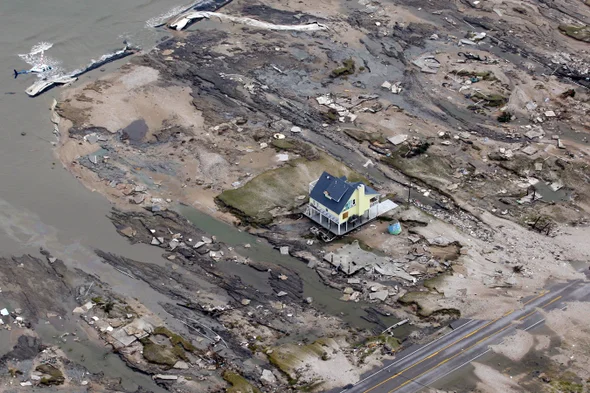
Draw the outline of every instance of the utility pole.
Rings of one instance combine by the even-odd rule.
[[[411,188],[412,184],[411,181],[408,187],[408,202],[407,200],[408,205],[410,204],[411,196]]]

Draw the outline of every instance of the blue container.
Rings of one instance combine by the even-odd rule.
[[[399,222],[395,222],[395,223],[389,225],[388,230],[388,232],[392,235],[398,235],[400,234],[402,230],[401,225]]]

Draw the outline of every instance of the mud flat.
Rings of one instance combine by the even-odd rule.
[[[145,307],[115,293],[88,295],[101,298],[94,316],[111,321],[107,307],[128,308],[131,317],[110,325],[128,345],[121,346],[107,331],[102,335],[131,366],[147,373],[168,390],[222,389],[323,391],[348,384],[403,345],[423,341],[458,317],[493,319],[522,306],[522,299],[537,294],[550,282],[584,277],[578,270],[590,253],[587,242],[577,241],[588,237],[588,119],[590,97],[586,88],[588,49],[581,33],[559,26],[573,14],[589,19],[589,7],[560,2],[540,8],[513,3],[452,5],[442,10],[428,3],[270,2],[258,6],[235,1],[220,10],[230,18],[202,20],[147,53],[135,57],[118,71],[67,91],[53,110],[61,135],[57,153],[64,166],[87,187],[105,195],[116,207],[111,216],[115,228],[131,242],[156,247],[165,259],[153,264],[97,250],[101,260],[170,300],[165,308],[171,315],[170,327]],[[393,213],[327,245],[309,233],[312,225],[303,215],[309,184],[323,171],[365,182],[401,205]],[[517,389],[517,382],[498,378],[483,364],[475,369],[475,377],[484,384],[493,379],[497,389]],[[530,337],[515,336],[513,352],[501,346],[496,349],[514,362],[529,353]],[[336,268],[334,259],[353,252],[362,267],[352,272]],[[280,31],[265,28],[268,24],[300,26],[314,24],[327,28]],[[225,228],[190,210],[195,209],[237,228],[224,238]],[[410,322],[390,335],[380,335],[391,324],[402,319]],[[386,228],[393,220],[402,223],[402,235],[390,236]],[[262,21],[248,25],[224,23],[224,19]],[[332,373],[333,369],[351,368],[346,380]]]

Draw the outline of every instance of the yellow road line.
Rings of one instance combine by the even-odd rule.
[[[439,367],[445,363],[449,361],[471,349],[481,343],[498,334],[512,326],[511,323],[503,328],[483,338],[471,346],[464,350],[442,361],[436,365],[417,376],[413,378],[409,379],[401,385],[394,389],[388,392],[389,393],[395,392],[411,382],[415,380],[428,373],[434,369]],[[557,301],[563,297],[559,296],[548,302],[539,308],[543,308]],[[519,319],[522,320],[533,314],[538,311],[534,311]]]
[[[408,370],[429,359],[435,356],[441,352],[456,344],[461,341],[475,334],[479,331],[505,317],[513,313],[516,310],[510,310],[501,317],[498,318],[487,323],[481,327],[466,335],[460,338],[454,342],[428,356],[399,372],[391,377],[368,389],[362,393],[367,393],[373,390],[389,381],[393,380]],[[548,290],[543,291],[538,295],[523,304],[526,305],[543,296],[549,292]]]
[[[366,393],[371,391],[389,381],[397,377],[402,374],[406,371],[431,358],[435,356],[439,353],[445,350],[466,338],[467,338],[488,326],[493,323],[504,317],[504,316],[487,323],[481,327],[468,334],[464,336],[452,343],[428,356],[399,372],[393,376],[387,379],[363,392]]]
[[[541,291],[541,293],[523,304],[523,305],[527,305],[534,301],[535,300],[541,297],[550,292],[549,290],[543,290],[545,291]]]

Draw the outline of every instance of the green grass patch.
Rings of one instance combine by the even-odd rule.
[[[481,72],[464,70],[454,70],[450,73],[458,76],[467,77],[471,78],[476,77],[482,80],[488,81],[492,81],[497,80],[497,79],[493,73],[493,72],[489,71],[485,71]]]
[[[282,167],[262,173],[241,187],[236,189],[227,190],[216,197],[217,202],[226,207],[247,223],[255,225],[268,225],[274,220],[270,211],[278,207],[291,211],[300,206],[303,201],[296,198],[304,194],[307,198],[309,184],[320,176],[322,172],[326,171],[337,177],[346,176],[351,182],[360,181],[370,184],[367,179],[361,176],[343,164],[324,153],[320,153],[318,159],[312,161],[302,158],[290,161]]]
[[[353,59],[347,59],[342,62],[342,66],[337,68],[333,69],[330,75],[332,78],[336,78],[349,75],[353,75],[356,71],[356,67],[355,63]]]
[[[408,292],[398,299],[398,302],[405,305],[414,305],[417,307],[418,315],[422,317],[430,317],[438,315],[447,315],[456,318],[460,317],[460,313],[458,310],[449,308],[440,308],[437,303],[437,300],[441,298],[441,295],[429,292],[415,291],[413,292]]]
[[[555,390],[556,392],[563,393],[583,393],[583,385],[578,383],[571,382],[562,380],[554,380],[549,383]]]
[[[162,345],[154,343],[147,338],[140,341],[143,343],[143,355],[146,360],[152,363],[172,367],[177,361],[186,359],[186,356],[181,347],[173,347],[166,345]],[[182,355],[179,351],[183,351]]]
[[[183,347],[187,351],[192,352],[196,352],[196,347],[189,341],[183,337],[177,334],[172,332],[164,327],[161,326],[154,329],[153,334],[159,335],[163,335],[169,338],[171,342],[175,347],[179,345]]]
[[[473,93],[471,97],[474,102],[478,102],[484,100],[487,106],[494,107],[500,107],[504,106],[508,102],[507,98],[502,95],[491,93],[478,92]]]
[[[578,26],[562,24],[558,27],[561,32],[566,35],[573,38],[581,41],[590,43],[590,26]]]
[[[328,348],[329,350],[335,342],[332,338],[317,339],[313,344],[305,345],[286,344],[279,347],[273,348],[271,353],[267,355],[270,363],[280,370],[296,383],[297,374],[297,370],[306,364],[307,359],[321,359],[325,361],[329,360]]]
[[[401,341],[395,337],[391,336],[387,334],[381,334],[381,335],[370,337],[367,339],[365,345],[370,345],[371,343],[382,344],[386,345],[394,351],[398,350],[401,346]]]
[[[284,139],[274,139],[270,144],[277,149],[290,152],[295,153],[302,156],[311,161],[319,159],[320,157],[319,153],[316,148],[309,144],[298,140],[286,138]]]
[[[65,379],[63,373],[56,367],[52,365],[47,364],[43,364],[36,367],[36,371],[49,375],[48,377],[42,377],[39,384],[46,385],[60,385],[64,383]]]
[[[512,119],[512,114],[509,112],[503,111],[497,118],[497,120],[502,123],[507,123],[511,121]]]
[[[384,137],[382,133],[376,132],[366,132],[362,130],[358,129],[350,128],[346,128],[348,129],[344,129],[344,133],[358,142],[362,142],[367,141],[371,143],[375,143],[386,144],[387,142],[386,138]]]
[[[225,371],[222,376],[224,380],[232,386],[225,391],[228,393],[260,393],[259,389],[252,385],[243,377],[239,374],[234,372],[229,371]]]
[[[405,150],[399,149],[389,157],[381,156],[380,161],[412,178],[419,179],[436,188],[443,188],[455,181],[453,177],[454,171],[449,162],[448,158],[438,156],[430,152],[427,156],[423,154],[415,157],[409,158],[403,157]]]

